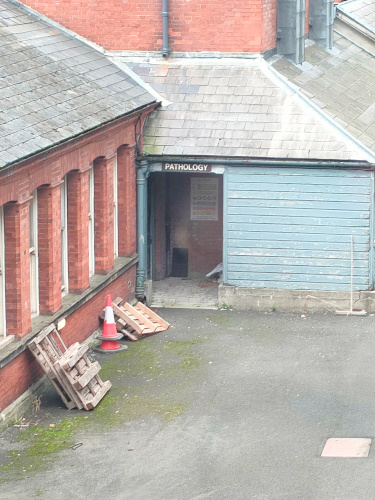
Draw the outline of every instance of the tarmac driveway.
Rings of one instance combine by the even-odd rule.
[[[101,377],[112,381],[113,389],[93,412],[66,411],[52,389],[41,400],[41,407],[23,421],[0,435],[0,498],[6,500],[30,498],[59,499],[199,500],[204,499],[373,500],[375,496],[375,443],[371,446],[368,458],[332,458],[320,457],[327,438],[373,438],[375,434],[375,350],[374,317],[347,317],[330,315],[296,315],[251,312],[162,309],[158,313],[173,325],[173,329],[128,345],[128,350],[115,354],[92,354],[102,365]]]

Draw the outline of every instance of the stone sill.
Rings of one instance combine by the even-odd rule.
[[[119,257],[115,259],[115,265],[113,270],[105,275],[95,274],[90,280],[90,287],[81,294],[67,294],[63,299],[63,304],[61,309],[53,315],[40,315],[32,319],[32,331],[19,340],[14,340],[10,343],[0,350],[0,370],[27,349],[30,341],[44,328],[52,323],[56,323],[70,315],[90,300],[99,292],[133,266],[138,262],[138,254],[135,254],[130,257]]]

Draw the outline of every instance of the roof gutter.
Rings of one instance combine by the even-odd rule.
[[[320,168],[346,168],[366,170],[375,170],[375,163],[370,163],[366,161],[353,161],[331,160],[308,160],[304,159],[298,160],[260,158],[256,159],[237,158],[229,157],[216,158],[202,156],[198,157],[187,156],[145,155],[138,160],[147,161],[148,165],[159,163],[206,163],[214,165],[223,165],[244,167],[249,166],[287,167]]]

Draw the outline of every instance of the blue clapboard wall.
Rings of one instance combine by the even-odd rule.
[[[257,168],[250,167],[242,168],[231,167],[226,170],[226,194],[224,198],[226,205],[226,257],[224,277],[227,283],[241,287],[349,291],[351,268],[351,234],[354,239],[354,290],[365,290],[369,288],[370,263],[370,249],[371,173],[362,171],[331,169]]]

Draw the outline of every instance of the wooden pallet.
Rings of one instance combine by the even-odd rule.
[[[67,349],[54,325],[53,324],[43,329],[41,333],[30,342],[29,348],[53,384],[68,409],[75,408],[89,410],[94,408],[109,390],[112,384],[108,381],[104,382],[100,379],[98,373],[101,367],[98,362],[91,363],[86,354],[89,346],[76,343]]]
[[[134,307],[127,303],[121,306],[122,298],[118,298],[113,301],[113,307],[117,330],[127,336],[130,340],[135,341],[143,337],[161,332],[166,330],[171,326],[153,311],[139,301]],[[104,310],[101,315],[101,318],[104,319]]]

